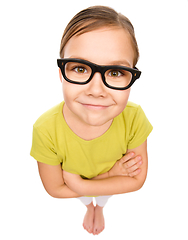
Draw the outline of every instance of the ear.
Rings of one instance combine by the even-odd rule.
[[[59,69],[59,75],[61,83],[62,83],[62,75],[60,67]]]

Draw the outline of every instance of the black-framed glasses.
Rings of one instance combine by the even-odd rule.
[[[63,76],[65,80],[71,83],[76,84],[85,84],[89,83],[92,79],[95,73],[97,72],[101,73],[102,80],[105,85],[109,88],[117,90],[125,90],[131,87],[136,80],[140,77],[141,73],[137,68],[131,68],[119,65],[108,65],[106,66],[102,65],[98,65],[85,60],[73,58],[66,58],[64,59],[57,59],[57,62],[58,66],[61,70]]]

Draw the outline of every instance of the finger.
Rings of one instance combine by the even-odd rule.
[[[141,171],[140,167],[139,169],[138,169],[133,172],[129,174],[129,177],[134,177],[138,175]]]
[[[126,170],[128,173],[129,174],[140,168],[141,164],[142,166],[142,161],[139,161],[139,162],[131,167],[126,169]]]
[[[134,157],[135,153],[133,152],[131,152],[125,155],[120,159],[121,163],[124,163],[128,161],[132,158]]]
[[[123,163],[123,164],[125,168],[129,168],[133,166],[141,161],[141,156],[136,156],[135,158],[131,159],[126,162]]]

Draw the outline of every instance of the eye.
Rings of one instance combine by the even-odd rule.
[[[87,69],[81,66],[77,66],[79,67],[75,67],[73,70],[78,73],[81,73],[82,74],[87,72]]]
[[[123,75],[123,73],[118,70],[112,70],[109,72],[109,76],[112,77],[119,77]]]

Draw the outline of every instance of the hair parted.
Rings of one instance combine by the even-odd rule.
[[[79,13],[74,16],[68,24],[64,31],[61,42],[60,49],[60,57],[63,58],[64,56],[64,48],[67,43],[70,39],[72,37],[75,35],[80,35],[84,33],[99,29],[103,27],[118,27],[122,28],[129,33],[131,42],[134,52],[134,57],[133,66],[135,67],[139,58],[139,52],[137,42],[135,37],[134,28],[129,19],[120,13],[118,13],[113,9],[109,7],[103,6],[93,6],[79,12]]]

